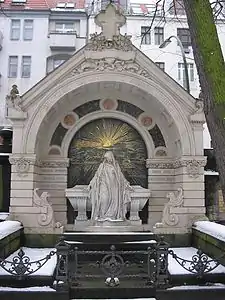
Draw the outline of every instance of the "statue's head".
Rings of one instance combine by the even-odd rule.
[[[104,161],[107,161],[109,163],[114,163],[114,159],[115,161],[114,156],[112,151],[107,151],[104,156]]]

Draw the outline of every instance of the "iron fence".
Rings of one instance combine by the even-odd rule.
[[[13,257],[12,261],[5,259],[0,258],[0,267],[4,269],[7,273],[16,277],[19,279],[24,279],[24,278],[33,274],[43,267],[56,253],[56,251],[50,251],[50,253],[45,256],[45,257],[35,261],[31,261],[30,257],[26,255],[22,248],[18,251],[18,254]]]
[[[0,258],[0,267],[4,269],[8,274],[13,276],[20,280],[25,278],[35,273],[39,270],[56,254],[57,260],[55,272],[56,289],[68,289],[72,287],[79,286],[82,280],[97,279],[103,280],[107,286],[114,287],[120,284],[122,279],[131,279],[140,280],[145,286],[157,288],[160,287],[164,288],[168,286],[170,281],[170,275],[168,269],[168,258],[170,254],[181,267],[192,274],[196,275],[196,279],[201,279],[207,274],[213,271],[220,265],[220,261],[225,255],[218,259],[211,259],[199,249],[189,260],[178,256],[172,249],[169,249],[169,245],[161,237],[158,242],[154,241],[146,250],[126,250],[118,248],[118,250],[114,244],[105,250],[80,249],[72,244],[68,243],[61,239],[56,246],[56,250],[50,252],[44,257],[38,260],[32,261],[30,257],[26,255],[22,247],[12,259],[12,261]]]

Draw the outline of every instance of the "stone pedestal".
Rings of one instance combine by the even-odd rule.
[[[126,231],[124,228],[128,226],[141,226],[142,222],[139,216],[139,211],[141,211],[146,203],[150,196],[150,190],[143,188],[140,186],[132,186],[133,190],[134,190],[131,194],[131,202],[128,206],[128,210],[130,213],[130,219],[122,221],[118,220],[114,221],[98,221],[95,228],[99,227],[101,228],[105,227],[109,228],[109,227],[117,229],[120,227],[120,231]],[[91,225],[91,220],[87,220],[87,211],[91,211],[92,207],[91,201],[88,196],[88,191],[86,185],[77,185],[74,187],[66,190],[66,196],[71,203],[74,209],[78,214],[75,220],[74,226],[75,230],[81,230],[79,229]],[[94,226],[90,226],[93,228]]]

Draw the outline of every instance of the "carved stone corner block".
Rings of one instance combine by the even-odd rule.
[[[207,158],[203,157],[200,159],[194,158],[194,157],[190,159],[184,159],[186,160],[180,159],[182,160],[177,160],[175,163],[175,167],[178,168],[182,168],[180,167],[186,168],[186,172],[189,176],[190,177],[194,178],[198,178],[199,176],[203,174],[203,167],[204,167],[206,163],[206,159]]]
[[[15,171],[17,172],[18,176],[27,176],[29,171],[30,171],[30,167],[35,165],[36,163],[36,158],[35,154],[33,157],[32,155],[26,156],[28,155],[15,156],[12,154],[9,158],[9,162],[13,165],[15,166]]]
[[[23,111],[19,111],[14,108],[9,108],[7,109],[6,118],[11,120],[13,121],[20,120],[26,120],[28,116],[28,113]]]

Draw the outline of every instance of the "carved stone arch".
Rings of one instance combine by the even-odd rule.
[[[178,103],[174,101],[173,95],[172,95],[160,85],[137,74],[129,73],[126,74],[114,72],[103,73],[95,72],[86,72],[85,74],[81,74],[75,78],[73,77],[68,77],[58,85],[54,87],[41,98],[33,114],[28,121],[25,131],[25,136],[24,140],[23,151],[29,153],[34,153],[40,127],[47,114],[57,103],[65,95],[69,92],[73,91],[90,83],[111,82],[118,82],[127,84],[140,89],[151,96],[160,103],[173,119],[180,136],[182,155],[195,155],[195,144],[193,132],[190,124],[188,118],[182,108]]]
[[[85,125],[92,121],[103,118],[112,118],[120,120],[130,125],[140,134],[143,139],[144,140],[148,155],[148,158],[152,158],[154,155],[154,148],[155,148],[151,137],[147,130],[144,129],[136,119],[122,112],[116,111],[96,111],[85,116],[78,121],[74,127],[69,130],[68,131],[65,136],[62,144],[61,151],[63,157],[67,157],[68,153],[69,146],[75,134]]]

